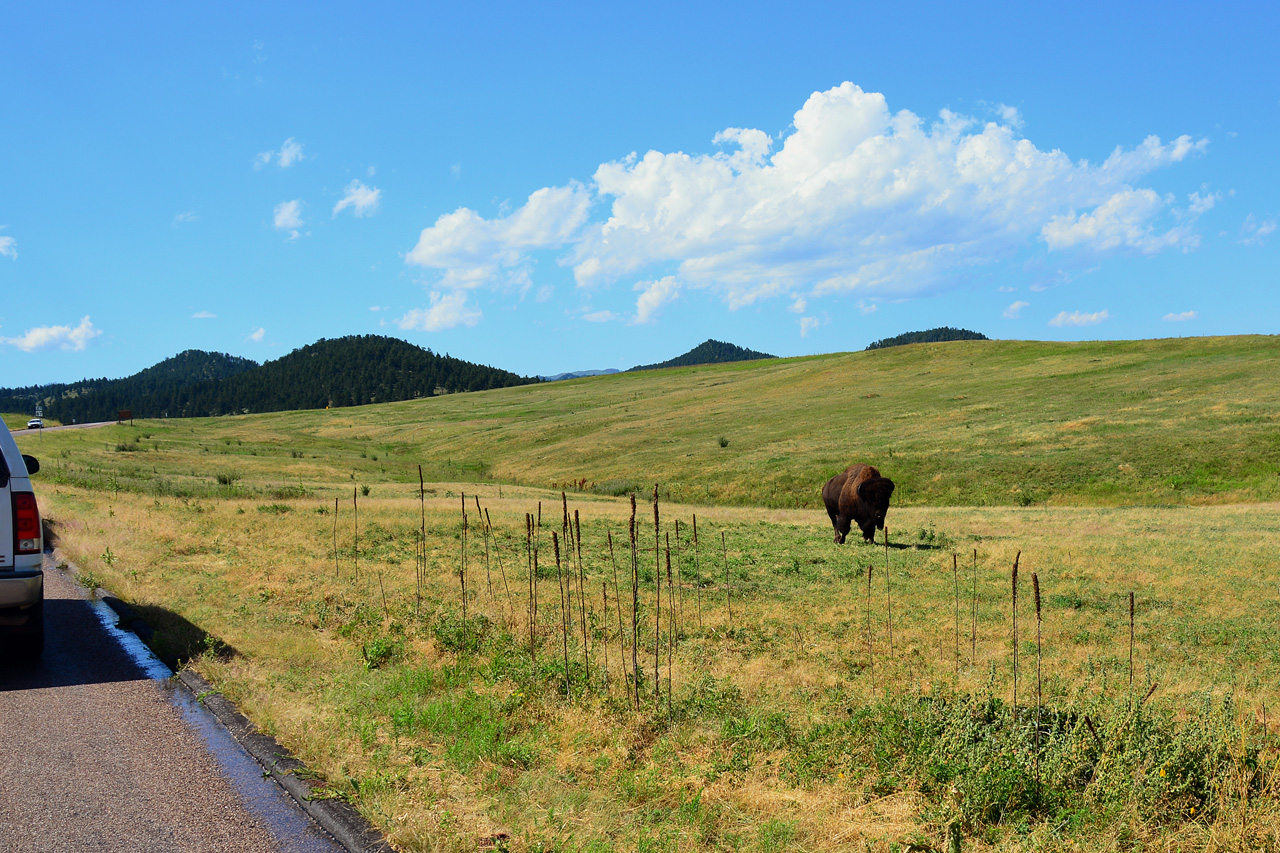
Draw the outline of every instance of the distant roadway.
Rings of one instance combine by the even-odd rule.
[[[32,432],[50,431],[99,427],[118,423],[108,421],[106,422],[96,422],[73,424],[67,424],[56,426],[47,426],[33,430],[27,429],[17,431],[20,434]]]

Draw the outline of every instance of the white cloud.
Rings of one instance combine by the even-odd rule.
[[[1015,107],[1001,103],[996,105],[995,112],[1003,123],[1013,128],[1020,128],[1024,125],[1024,121],[1019,110]]]
[[[299,230],[304,224],[301,215],[301,200],[294,200],[283,202],[276,206],[274,210],[274,225],[277,230],[290,230],[290,239],[297,239],[301,234]]]
[[[1021,310],[1030,306],[1029,302],[1019,300],[1012,303],[1003,311],[1002,317],[1009,319],[1019,319]]]
[[[0,343],[11,345],[27,352],[42,351],[56,349],[71,351],[84,351],[89,341],[101,334],[92,324],[89,316],[84,316],[78,327],[62,326],[35,327],[18,338],[0,337]]]
[[[589,322],[598,323],[604,323],[613,321],[619,319],[617,315],[607,309],[589,313],[583,315],[583,319]]]
[[[1162,319],[1167,322],[1182,322],[1196,319],[1198,315],[1196,311],[1192,310],[1179,313],[1170,313],[1165,315]]]
[[[368,216],[376,212],[380,201],[380,189],[368,187],[358,180],[353,180],[346,188],[344,197],[334,206],[332,214],[335,218],[344,208],[352,207],[354,214],[358,217]]]
[[[821,321],[815,317],[803,317],[799,319],[800,333],[801,337],[807,337],[808,332],[822,325]]]
[[[1260,222],[1255,219],[1254,215],[1250,213],[1243,224],[1240,231],[1241,236],[1238,242],[1244,245],[1260,245],[1266,237],[1275,231],[1277,227],[1276,219],[1268,219]],[[3,245],[0,246],[0,254],[3,254]],[[4,238],[0,238],[0,244],[2,244]]]
[[[188,211],[175,215],[173,222],[175,226],[198,221],[200,218],[198,214],[193,211]]]
[[[260,169],[268,165],[274,160],[279,167],[283,169],[289,167],[305,158],[302,144],[295,141],[294,137],[289,137],[282,145],[279,151],[267,151],[258,153],[255,158],[255,168]]]
[[[404,330],[442,331],[460,326],[474,327],[482,317],[481,311],[466,305],[467,294],[465,290],[456,290],[442,294],[434,291],[429,294],[430,306],[424,309],[413,309],[397,321],[397,325]]]
[[[11,259],[16,259],[18,255],[16,248],[16,241],[13,237],[0,235],[0,257],[7,257]]]
[[[441,271],[441,284],[449,288],[526,284],[530,250],[562,247],[572,239],[586,220],[591,196],[584,186],[574,183],[569,186],[537,190],[515,213],[487,220],[466,207],[439,217],[435,224],[423,230],[416,245],[406,256],[407,263]]]
[[[681,287],[679,280],[672,276],[667,276],[659,280],[639,282],[632,289],[642,291],[636,302],[636,314],[634,322],[638,324],[645,324],[653,321],[658,310],[662,306],[676,299],[679,295]]]
[[[214,319],[218,315],[207,311],[201,310],[192,315],[192,319]]]
[[[436,270],[445,286],[502,285],[505,271],[531,266],[534,252],[559,249],[581,287],[605,286],[622,279],[645,290],[655,280],[673,276],[683,287],[712,289],[733,309],[773,297],[849,292],[868,297],[904,297],[950,286],[958,271],[1003,260],[1038,246],[1037,251],[1087,253],[1195,248],[1198,238],[1191,225],[1216,196],[1193,196],[1187,209],[1176,208],[1174,198],[1132,185],[1146,174],[1207,150],[1207,141],[1181,136],[1166,144],[1153,135],[1132,149],[1118,147],[1104,162],[1074,161],[1060,150],[1043,150],[1019,135],[1020,113],[1003,105],[996,109],[1001,120],[984,123],[945,110],[932,122],[907,111],[891,112],[883,95],[848,84],[811,95],[794,117],[792,130],[775,140],[761,130],[728,127],[712,139],[721,150],[706,154],[650,152],[599,165],[588,187],[575,182],[534,192],[523,206],[490,220],[465,207],[439,217],[407,255],[408,262]]]
[[[794,301],[788,308],[789,311],[802,314],[807,309],[807,301],[802,297],[797,297]]]
[[[1096,325],[1110,318],[1109,312],[1106,310],[1094,313],[1084,313],[1076,311],[1069,314],[1064,310],[1050,320],[1048,324],[1055,327]]]
[[[247,340],[254,342],[260,342],[264,339],[265,333],[265,328],[260,327],[249,334]]]
[[[875,313],[878,309],[878,304],[861,299],[857,302],[856,306],[860,312],[865,315]]]
[[[1208,193],[1202,196],[1199,192],[1194,192],[1189,195],[1189,206],[1187,212],[1191,218],[1195,218],[1212,209],[1221,197],[1220,193]]]
[[[1090,213],[1056,215],[1041,228],[1041,235],[1052,250],[1058,250],[1082,246],[1103,251],[1125,248],[1153,255],[1166,248],[1194,249],[1198,244],[1198,237],[1188,226],[1179,225],[1159,234],[1151,223],[1171,202],[1149,189],[1133,190],[1127,188],[1114,194]]]

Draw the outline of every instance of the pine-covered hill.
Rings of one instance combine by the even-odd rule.
[[[187,416],[341,407],[428,397],[446,393],[474,391],[534,383],[537,379],[439,354],[396,338],[366,335],[318,341],[225,382],[193,389],[177,414]]]
[[[0,411],[32,413],[37,404],[43,405],[45,416],[68,423],[114,419],[120,409],[132,409],[157,399],[165,400],[185,388],[200,383],[224,380],[258,367],[255,361],[223,353],[188,350],[128,377],[117,379],[85,379],[72,383],[59,383],[0,390]],[[147,416],[138,411],[135,416]]]
[[[396,338],[370,335],[319,341],[264,364],[217,354],[189,351],[125,379],[87,381],[71,386],[43,386],[57,391],[43,396],[46,416],[66,423],[115,419],[120,409],[129,409],[135,418],[216,416],[230,414],[351,406],[534,383],[539,380],[438,354]],[[0,410],[30,412],[36,400],[27,389],[0,389]],[[5,408],[11,398],[16,405]]]
[[[776,358],[776,356],[740,347],[733,344],[709,339],[686,353],[661,363],[637,366],[632,368],[627,372],[686,366]]]
[[[932,343],[965,340],[990,340],[983,334],[968,330],[949,327],[940,327],[929,330],[904,333],[896,336],[875,341],[867,346],[866,350],[872,350],[918,343]]]

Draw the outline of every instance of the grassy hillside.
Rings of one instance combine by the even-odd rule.
[[[108,453],[133,441],[138,465],[121,467],[121,488],[198,491],[219,470],[249,482],[276,469],[281,457],[306,456],[286,469],[294,481],[416,481],[418,463],[432,480],[558,486],[574,482],[585,490],[617,495],[659,481],[667,498],[685,502],[790,507],[818,507],[820,483],[853,461],[870,461],[898,483],[895,505],[1176,504],[1280,499],[1280,386],[1273,379],[1280,364],[1280,337],[1242,336],[1151,341],[1070,343],[979,341],[905,346],[866,352],[622,374],[367,407],[202,420],[160,421],[62,439]]]
[[[900,347],[876,352],[620,375],[361,408],[17,434],[20,447],[42,458],[37,494],[61,550],[89,586],[107,586],[157,626],[153,648],[189,662],[317,771],[322,791],[350,799],[404,850],[472,850],[484,845],[534,851],[949,849],[949,832],[969,851],[1273,849],[1280,838],[1280,744],[1274,724],[1280,681],[1274,556],[1280,544],[1276,502],[1277,466],[1277,339],[1263,337],[1099,344],[972,342]],[[816,492],[829,473],[860,457],[877,462],[902,484],[890,517],[892,544],[835,546]],[[585,492],[662,482],[661,519],[641,491],[632,552],[629,500],[531,487],[585,480]],[[1045,507],[1060,504],[1247,501],[1226,506]],[[802,510],[722,504],[808,504]],[[417,463],[432,482],[418,494]],[[1019,583],[1017,630],[1010,583]]]

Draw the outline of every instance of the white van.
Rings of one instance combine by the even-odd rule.
[[[41,519],[29,477],[39,469],[37,459],[21,454],[6,425],[0,421],[0,643],[10,639],[15,641],[21,653],[36,658],[43,652],[43,543]]]

